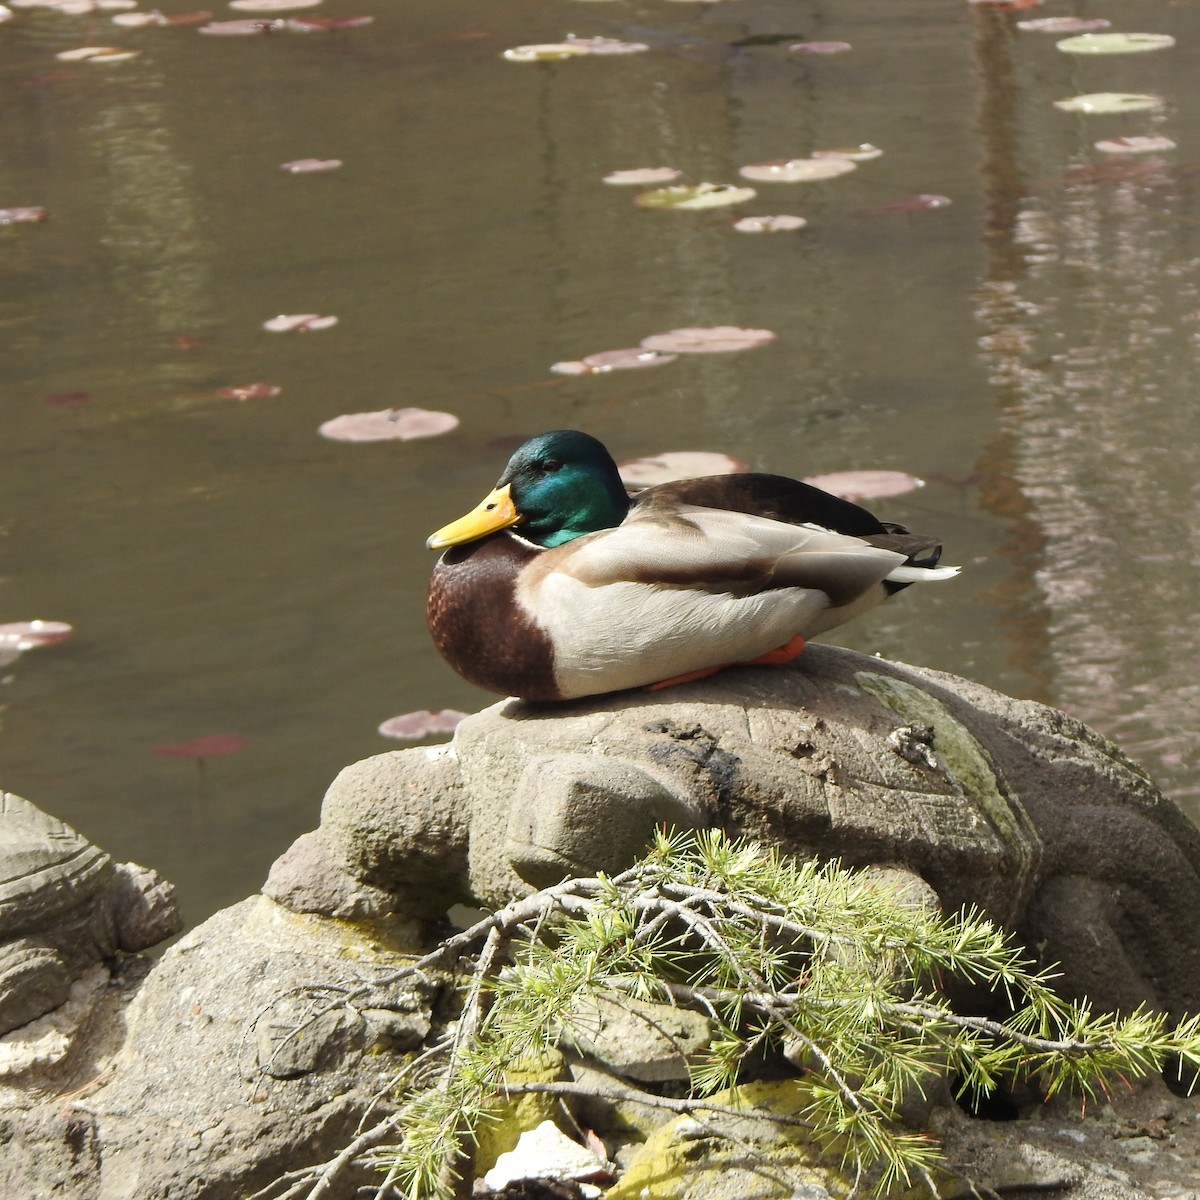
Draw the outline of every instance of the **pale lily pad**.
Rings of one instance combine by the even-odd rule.
[[[229,0],[229,7],[236,10],[260,13],[271,13],[304,9],[317,6],[322,0]]]
[[[812,159],[843,159],[855,162],[867,161],[882,157],[883,150],[869,143],[864,143],[857,146],[816,150],[812,155]]]
[[[392,738],[413,740],[436,734],[451,733],[468,714],[459,710],[443,709],[441,710],[418,710],[391,718],[378,726],[378,734]]]
[[[764,346],[776,340],[777,335],[771,330],[723,326],[682,328],[648,336],[640,342],[644,348],[669,353],[720,353],[737,351]]]
[[[804,482],[840,497],[851,500],[862,500],[901,495],[924,486],[924,480],[907,473],[891,470],[855,470],[831,473],[805,478]]]
[[[607,373],[616,370],[638,369],[667,364],[674,361],[677,356],[672,353],[662,353],[642,346],[595,353],[576,361],[566,361],[553,364],[549,370],[557,374],[574,375]]]
[[[307,332],[328,328],[339,322],[336,316],[307,313],[305,314],[281,314],[263,323],[263,329],[275,332]]]
[[[1084,55],[1111,55],[1150,52],[1175,46],[1175,38],[1165,34],[1113,32],[1109,33],[1088,33],[1064,39],[1055,44],[1061,52]]]
[[[730,206],[753,199],[757,194],[754,189],[728,184],[715,184],[706,182],[695,185],[666,187],[639,194],[634,201],[641,207],[656,209],[679,209],[696,210]]]
[[[618,468],[622,482],[631,487],[647,486],[704,476],[741,473],[747,469],[747,463],[723,453],[702,451],[677,451],[648,456],[619,463]]]
[[[14,14],[11,9],[3,5],[0,5],[0,23],[6,22],[12,20],[14,16]]]
[[[800,55],[831,55],[849,51],[853,48],[850,43],[839,41],[806,41],[789,45],[788,49],[789,53]]]
[[[280,165],[281,169],[293,174],[308,173],[316,173],[334,170],[343,166],[343,160],[330,159],[304,158],[306,159],[293,160]]]
[[[459,425],[459,419],[452,414],[412,407],[388,409],[376,412],[346,414],[324,422],[319,428],[319,433],[327,439],[355,442],[370,442],[384,440],[409,440],[436,436],[451,431]]]
[[[169,20],[160,12],[156,10],[147,12],[127,12],[119,13],[111,18],[112,23],[122,27],[137,28],[151,26],[164,26],[169,24]]]
[[[200,27],[197,32],[213,36],[258,36],[270,34],[284,29],[286,24],[281,20],[247,18],[243,19],[210,22]]]
[[[244,402],[250,400],[270,398],[280,394],[282,389],[278,386],[264,383],[252,383],[247,385],[231,386],[219,389],[216,394],[219,398],[230,399]]]
[[[588,54],[601,56],[610,55],[623,55],[646,52],[650,49],[649,44],[634,42],[625,42],[615,39],[597,36],[588,38],[569,38],[567,44],[583,47]]]
[[[1082,18],[1070,16],[1061,16],[1023,20],[1016,23],[1019,29],[1049,33],[1077,33],[1094,32],[1111,28],[1112,21],[1102,18]]]
[[[844,157],[814,158],[786,160],[776,160],[744,166],[739,169],[739,175],[755,181],[791,183],[825,180],[857,170],[855,163]]]
[[[1131,136],[1100,140],[1095,143],[1095,148],[1105,153],[1125,155],[1130,155],[1174,150],[1177,144],[1166,136]]]
[[[24,652],[37,647],[59,643],[71,637],[74,631],[72,626],[63,622],[39,620],[0,624],[0,650]]]
[[[49,219],[49,211],[41,206],[25,206],[23,207],[0,208],[0,225],[5,225],[17,223],[38,223]]]
[[[533,44],[517,46],[504,51],[502,57],[509,61],[522,63],[555,61],[573,57],[587,55],[591,51],[574,42],[563,42],[561,43]]]
[[[658,167],[656,168],[637,168],[613,171],[603,177],[602,182],[612,185],[642,185],[671,182],[682,174],[679,170],[671,167]]]
[[[79,48],[60,52],[55,55],[56,59],[63,61],[112,62],[128,60],[139,56],[140,51],[132,49],[113,47],[92,47]]]
[[[770,233],[794,231],[806,227],[807,223],[806,219],[795,215],[785,214],[745,217],[734,223],[733,227],[736,231],[746,233]]]
[[[1064,111],[1092,114],[1114,114],[1157,109],[1162,106],[1162,98],[1152,94],[1120,93],[1105,92],[1101,93],[1084,94],[1054,102],[1054,106]]]

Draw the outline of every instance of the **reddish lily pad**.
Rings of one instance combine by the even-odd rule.
[[[1100,140],[1095,143],[1096,149],[1109,154],[1128,155],[1170,151],[1176,149],[1176,143],[1170,138],[1163,136],[1131,136]]]
[[[60,407],[77,407],[90,402],[93,398],[91,393],[84,391],[71,391],[60,393],[52,394],[45,397],[45,402],[51,406]]]
[[[907,473],[890,470],[858,470],[830,473],[806,478],[804,482],[845,499],[856,500],[873,499],[901,495],[924,486],[924,480]]]
[[[682,172],[672,167],[659,167],[655,168],[636,168],[612,171],[603,177],[602,182],[612,185],[644,185],[658,183],[666,183],[678,178]]]
[[[571,375],[608,373],[615,370],[630,370],[662,365],[675,361],[677,355],[640,347],[635,347],[595,353],[587,356],[580,360],[556,363],[550,368],[553,373]]]
[[[676,451],[629,460],[617,464],[622,481],[628,486],[641,487],[703,476],[741,473],[747,469],[747,463],[723,453],[702,451]]]
[[[74,632],[73,626],[64,622],[37,620],[0,624],[0,652],[23,652],[40,647],[60,643],[70,638]]]
[[[746,233],[770,233],[795,231],[806,227],[807,221],[799,216],[787,214],[745,217],[734,223],[733,227],[736,231]]]
[[[314,7],[321,3],[321,0],[229,0],[229,8],[237,10],[258,13],[265,13],[289,11]]]
[[[1102,18],[1084,18],[1069,16],[1061,16],[1021,20],[1016,23],[1019,29],[1038,32],[1071,34],[1076,33],[1095,32],[1111,28],[1112,21]]]
[[[177,743],[159,745],[152,748],[154,753],[169,757],[200,759],[229,755],[238,752],[246,746],[246,737],[231,733],[216,733]]]
[[[432,735],[453,732],[457,726],[468,714],[458,710],[444,709],[442,710],[418,710],[391,718],[378,726],[378,731],[381,735],[394,738],[415,740]]]
[[[776,340],[777,335],[771,330],[723,326],[682,328],[651,335],[642,340],[641,345],[648,349],[671,353],[717,353],[732,352],[764,346]]]
[[[39,223],[49,219],[49,212],[46,208],[38,206],[0,208],[0,225],[5,225],[17,223]]]
[[[344,165],[342,160],[332,159],[304,158],[283,163],[280,168],[287,172],[295,174],[324,172],[338,169]]]
[[[453,414],[412,407],[388,409],[376,412],[346,414],[324,422],[319,428],[320,435],[331,440],[358,442],[369,442],[387,440],[410,440],[441,435],[456,428],[460,422]]]

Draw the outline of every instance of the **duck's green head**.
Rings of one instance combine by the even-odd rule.
[[[471,541],[514,525],[522,536],[547,549],[594,531],[619,525],[628,512],[630,502],[610,453],[597,439],[575,430],[555,430],[530,439],[514,453],[493,491],[474,510],[434,533],[427,541],[428,548],[439,549]]]

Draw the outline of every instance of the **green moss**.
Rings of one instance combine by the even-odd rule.
[[[910,724],[930,726],[934,732],[934,747],[943,766],[962,791],[979,805],[1003,839],[1023,861],[1031,857],[1040,840],[1019,799],[1005,788],[987,752],[970,731],[933,696],[912,684],[895,678],[864,671],[855,674],[858,685]]]
[[[522,1133],[532,1130],[548,1119],[552,1120],[560,1113],[559,1097],[543,1093],[527,1093],[513,1096],[493,1108],[489,1119],[476,1130],[475,1172],[480,1177],[494,1166],[499,1156],[514,1149]],[[505,1080],[511,1084],[530,1082],[554,1082],[564,1080],[568,1074],[562,1056],[552,1050],[537,1060],[505,1070]]]

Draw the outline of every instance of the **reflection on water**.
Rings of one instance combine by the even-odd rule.
[[[425,535],[478,500],[519,436],[567,424],[590,429],[622,456],[712,448],[793,476],[879,466],[928,477],[925,490],[878,505],[881,516],[941,534],[963,578],[931,596],[905,594],[834,639],[1069,707],[1116,737],[1176,794],[1200,804],[1200,740],[1191,704],[1197,655],[1192,395],[1198,328],[1196,205],[1189,153],[1110,162],[1090,148],[1096,136],[1200,128],[1184,48],[1200,44],[1200,11],[1156,1],[1138,7],[1143,27],[1176,35],[1181,48],[1142,63],[1078,63],[999,13],[900,0],[848,0],[836,6],[763,0],[711,5],[440,0],[361,0],[377,23],[342,34],[210,39],[185,26],[104,34],[144,49],[128,64],[58,66],[52,53],[97,39],[98,26],[31,9],[0,30],[0,75],[12,88],[0,112],[1,204],[46,204],[49,223],[0,229],[0,335],[4,336],[0,620],[70,620],[79,636],[3,668],[0,785],[30,796],[123,856],[152,863],[180,884],[192,920],[254,889],[272,859],[316,821],[323,788],[344,763],[391,748],[375,726],[407,709],[476,708],[490,700],[442,665],[424,630]],[[799,235],[736,235],[726,213],[647,213],[600,178],[616,168],[674,165],[691,181],[734,182],[740,165],[868,141],[885,155],[825,184],[763,185],[744,215],[795,212],[810,222]],[[775,329],[770,348],[608,376],[552,378],[547,366],[692,323]],[[463,424],[446,438],[365,447],[322,442],[316,426],[341,413],[408,404],[454,412]],[[526,66],[502,61],[505,46],[560,39],[567,30],[651,42],[651,54]],[[1085,119],[1056,112],[1051,101],[1098,85],[1170,95],[1162,117]],[[244,748],[196,767],[152,750],[222,732],[246,738]],[[266,317],[308,310],[338,315],[335,329],[301,336],[264,333]],[[780,35],[851,42],[852,52],[826,58],[788,56]],[[272,400],[220,401],[217,389],[259,380],[282,388]],[[278,165],[309,155],[344,160],[338,172],[290,177]],[[889,213],[889,203],[921,192],[952,196],[949,209]],[[93,397],[71,408],[44,403],[65,391]],[[1097,0],[1088,15],[1122,15]]]
[[[1193,167],[1176,155],[1109,157],[1078,141],[1112,134],[1110,128],[1083,124],[1072,152],[1060,158],[1061,144],[1031,146],[1011,80],[1026,48],[993,26],[984,36],[985,126],[988,130],[992,249],[991,276],[977,294],[982,351],[1003,408],[999,438],[1006,471],[1021,499],[1009,548],[1022,588],[1006,597],[1010,633],[1049,699],[1111,734],[1186,801],[1200,797],[1200,613],[1196,606],[1200,542],[1194,518],[1198,456],[1192,384],[1196,377],[1200,282]],[[1137,131],[1183,138],[1170,114],[1141,118]]]

